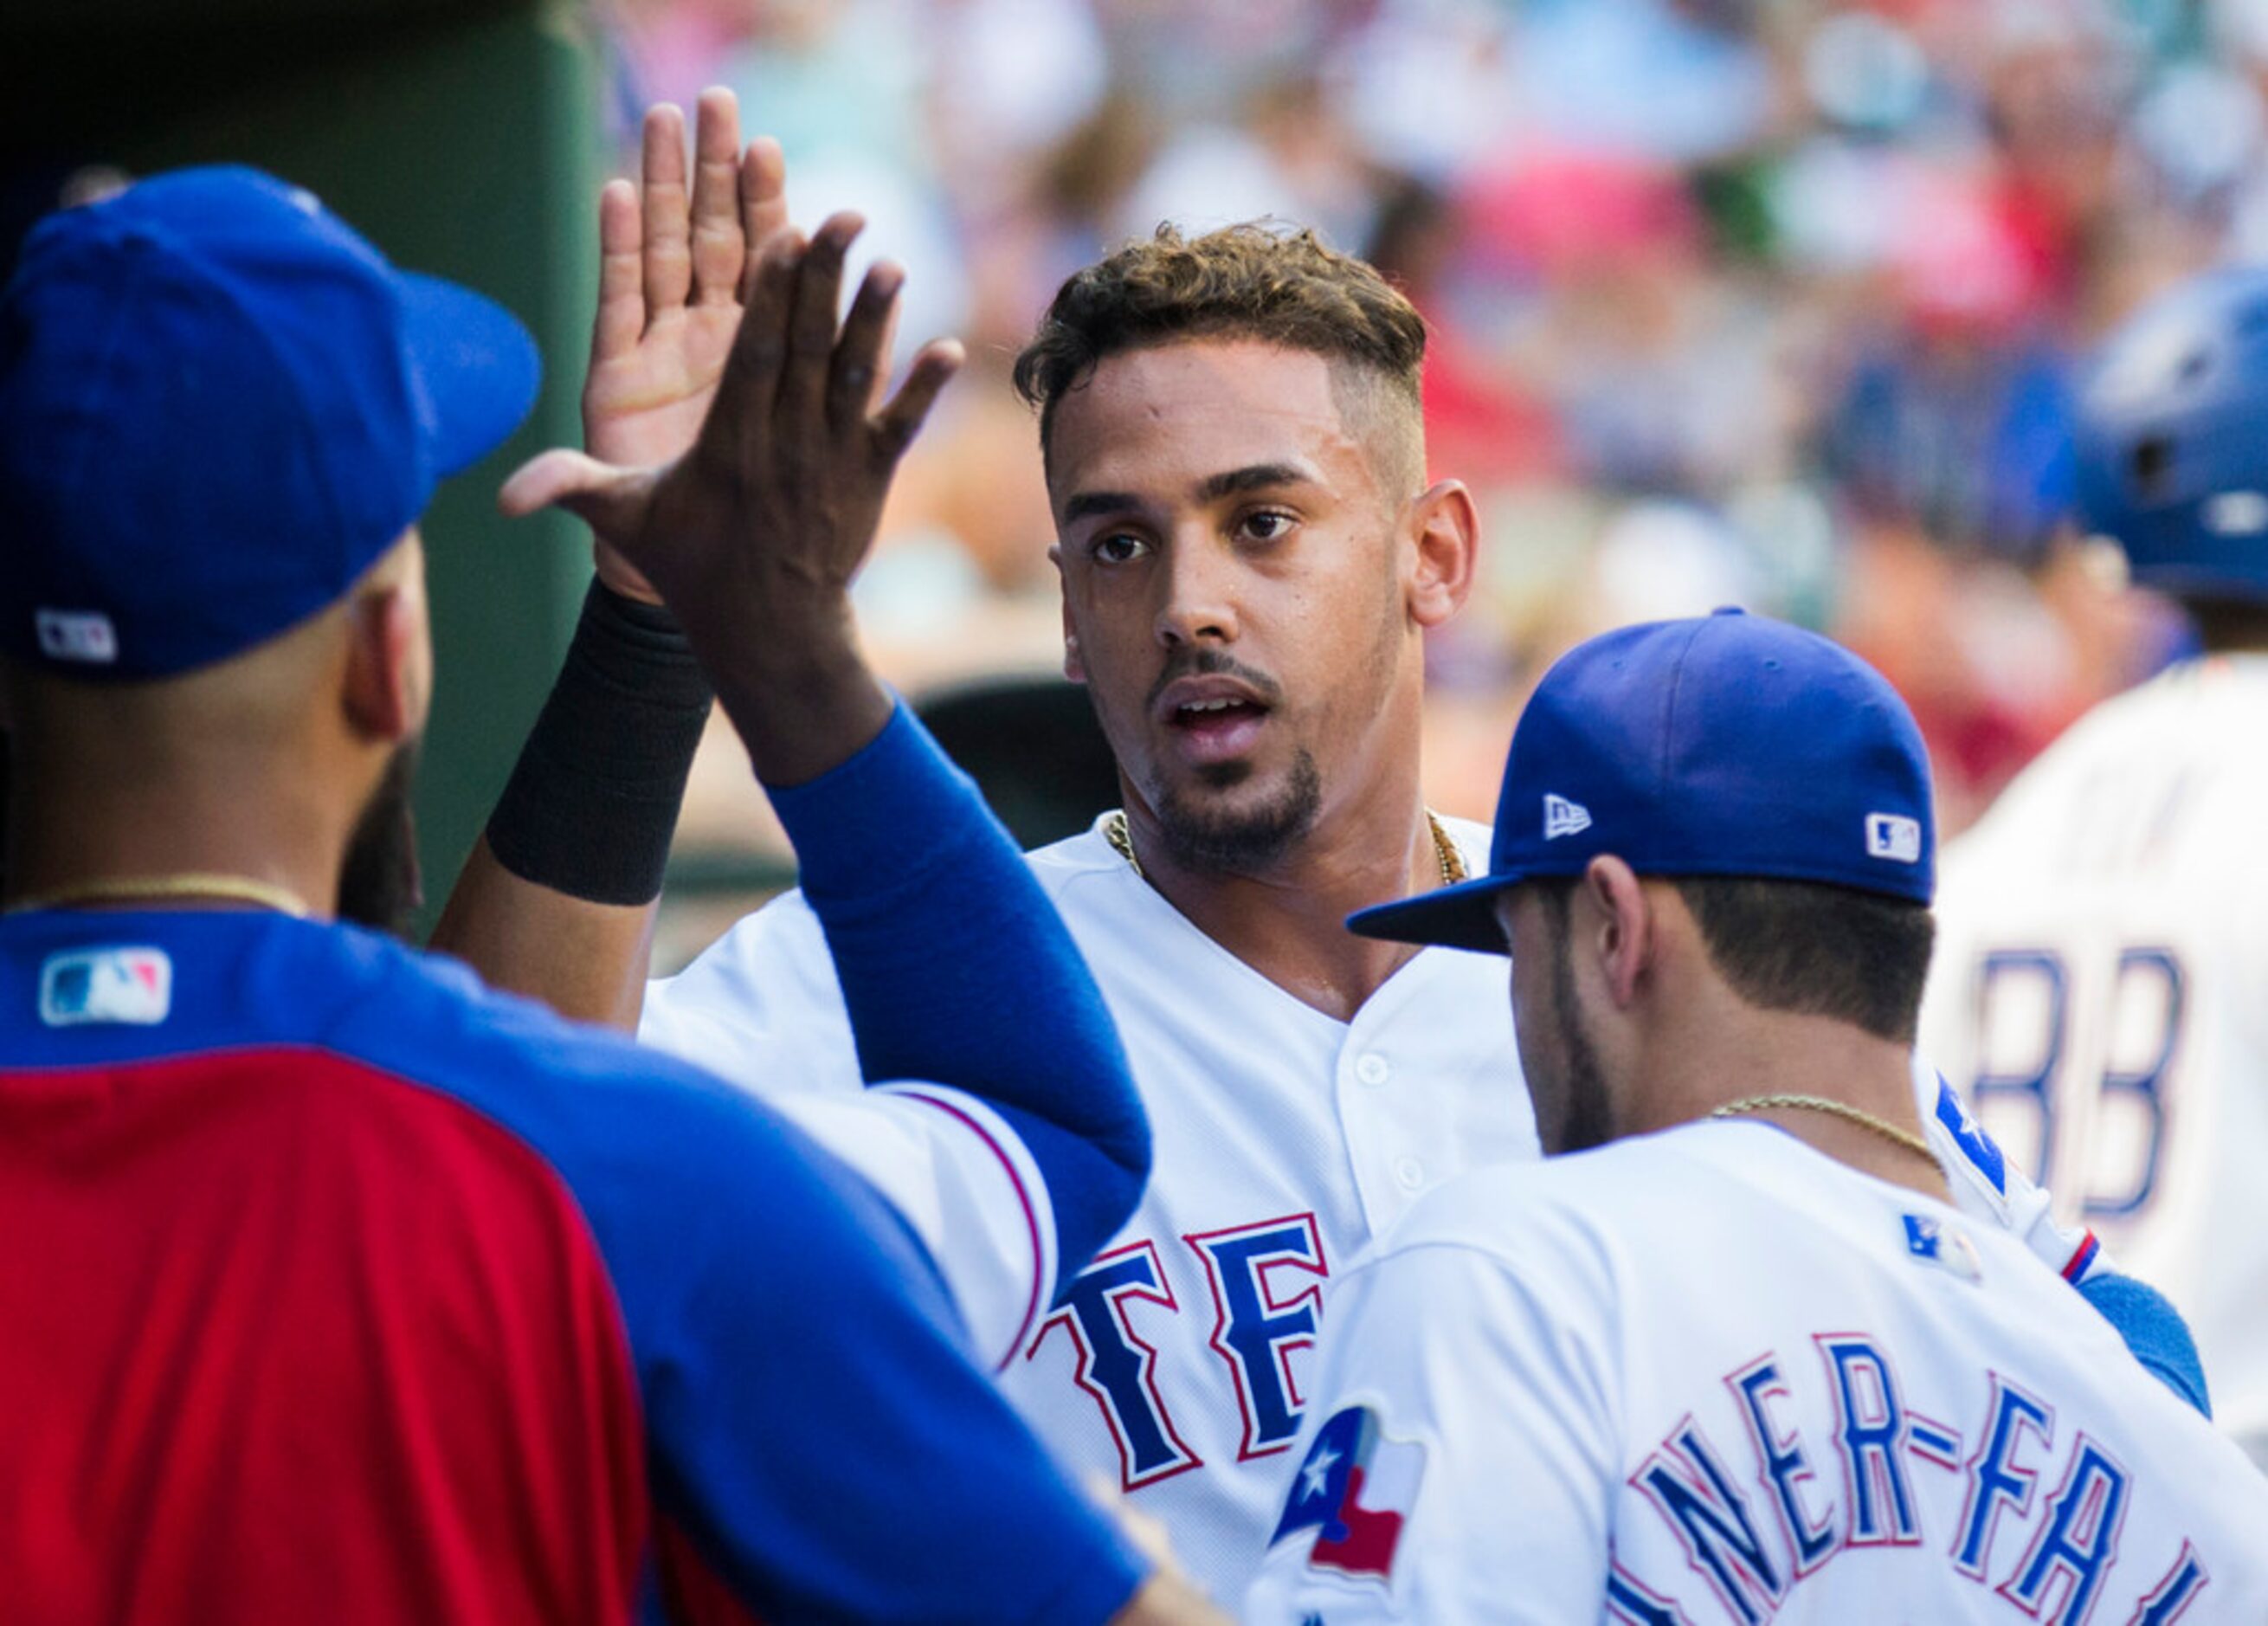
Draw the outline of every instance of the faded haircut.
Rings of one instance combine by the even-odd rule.
[[[1014,366],[1013,381],[1020,395],[1039,410],[1042,450],[1049,449],[1055,411],[1065,395],[1085,385],[1101,361],[1118,354],[1184,340],[1248,339],[1320,356],[1329,363],[1334,398],[1343,423],[1366,448],[1387,499],[1395,503],[1417,492],[1425,474],[1420,393],[1426,329],[1416,308],[1371,265],[1324,246],[1313,231],[1250,221],[1188,239],[1169,224],[1147,240],[1130,244],[1066,280]]]
[[[1697,924],[1710,963],[1745,1003],[1758,1009],[1826,1016],[1857,1026],[1874,1037],[1911,1046],[1916,1037],[1919,1007],[1934,938],[1934,917],[1923,903],[1829,883],[1745,877],[1646,876],[1672,884]],[[1550,912],[1555,939],[1565,952],[1576,876],[1550,876],[1523,883],[1542,897]]]
[[[1934,920],[1926,904],[1831,884],[1751,878],[1679,877],[1673,883],[1698,924],[1712,962],[1745,1001],[1758,1008],[1829,1016],[1855,1025],[1875,1038],[1911,1046],[1934,936]]]

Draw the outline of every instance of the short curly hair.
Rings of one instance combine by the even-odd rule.
[[[1013,367],[1018,394],[1039,410],[1042,449],[1049,448],[1056,409],[1065,395],[1086,384],[1101,361],[1122,353],[1180,341],[1209,338],[1249,339],[1319,355],[1329,362],[1342,418],[1373,448],[1374,464],[1395,484],[1414,487],[1425,465],[1420,396],[1426,330],[1412,304],[1367,262],[1327,248],[1314,232],[1256,220],[1189,238],[1167,223],[1149,240],[1129,244],[1065,281]]]

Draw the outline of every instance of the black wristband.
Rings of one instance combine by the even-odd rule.
[[[506,869],[524,880],[593,903],[639,905],[658,897],[693,757],[711,708],[713,692],[674,617],[666,609],[626,599],[594,580],[587,595],[563,669],[486,828],[490,848]]]

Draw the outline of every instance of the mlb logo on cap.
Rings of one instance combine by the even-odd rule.
[[[1904,815],[1872,813],[1867,818],[1867,849],[1870,856],[1908,864],[1919,863],[1923,849],[1923,830],[1918,819]]]
[[[117,661],[118,647],[115,627],[108,617],[99,612],[69,612],[43,609],[35,611],[36,638],[40,653],[55,660],[106,666]]]
[[[1509,752],[1487,876],[1354,915],[1348,924],[1364,935],[1503,953],[1505,943],[1494,913],[1496,895],[1528,878],[1580,875],[1593,857],[1612,853],[1643,876],[1750,877],[1836,884],[1927,904],[1934,889],[1934,830],[1927,756],[1911,714],[1889,683],[1855,655],[1822,636],[1765,617],[1723,610],[1710,617],[1622,628],[1573,648],[1547,672],[1520,720]]]

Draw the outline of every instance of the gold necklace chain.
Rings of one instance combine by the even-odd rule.
[[[220,873],[189,872],[180,874],[92,882],[20,898],[8,906],[6,913],[98,903],[195,898],[233,899],[251,903],[296,918],[305,918],[312,912],[297,894],[283,887],[241,876]]]
[[[1745,1098],[1718,1107],[1708,1115],[1714,1120],[1771,1110],[1804,1110],[1829,1114],[1855,1124],[1935,1164],[1937,1156],[1926,1140],[1853,1106],[1833,1099],[1802,1094],[1768,1094]]]
[[[1443,886],[1454,884],[1467,878],[1467,870],[1462,857],[1437,815],[1428,809],[1426,813]],[[1122,809],[1114,811],[1105,822],[1104,833],[1108,845],[1126,861],[1138,877],[1147,878],[1131,842],[1128,815]]]

